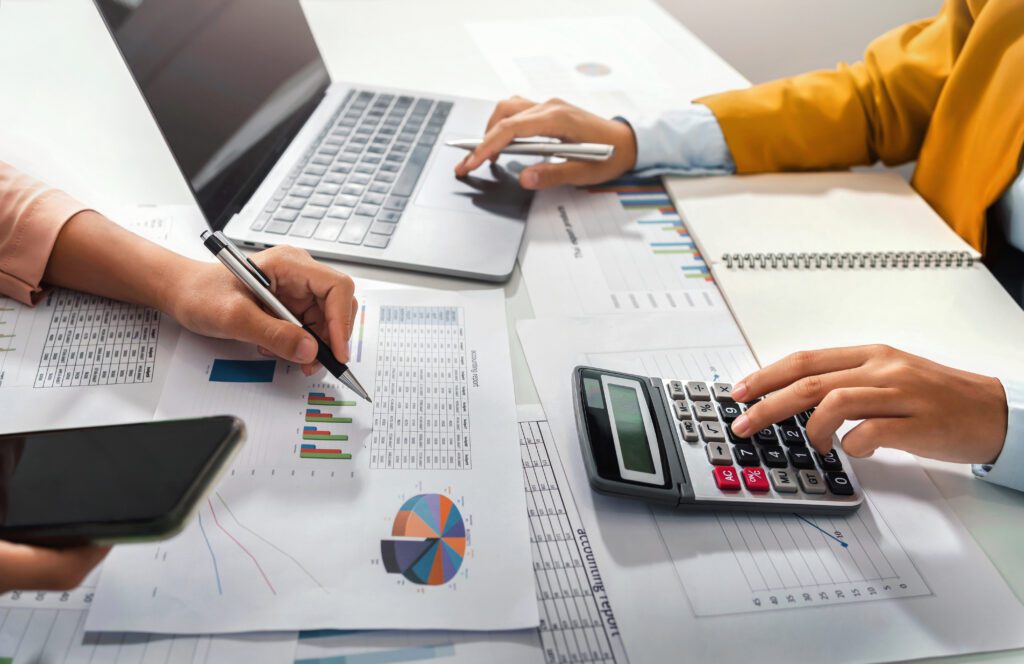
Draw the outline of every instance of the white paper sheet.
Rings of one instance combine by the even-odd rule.
[[[375,398],[367,405],[324,376],[306,378],[295,366],[262,357],[236,344],[183,335],[158,413],[162,418],[230,412],[245,418],[250,437],[225,481],[201,504],[197,520],[178,537],[158,544],[116,547],[109,558],[87,624],[89,630],[214,633],[276,629],[520,629],[538,625],[518,451],[503,295],[500,291],[452,292],[393,290],[362,294],[349,365]]]
[[[344,661],[376,661],[489,662],[628,662],[612,603],[604,586],[600,564],[590,546],[590,537],[583,525],[558,452],[542,409],[538,406],[519,407],[519,441],[530,526],[533,564],[541,623],[536,630],[498,633],[436,632],[389,632],[301,633],[295,661],[304,664],[350,658]]]
[[[633,114],[688,105],[693,98],[732,87],[746,87],[746,82],[737,72],[732,80],[723,80],[723,68],[692,67],[687,52],[706,52],[711,59],[717,57],[695,38],[683,49],[667,41],[642,19],[629,16],[595,16],[584,18],[531,19],[467,22],[466,29],[476,42],[481,52],[508,89],[539,101],[553,97],[561,98],[607,116]]]
[[[695,661],[748,662],[753,652],[767,661],[802,661],[827,655],[831,661],[858,662],[906,659],[1022,647],[1024,610],[913,458],[898,452],[880,451],[873,459],[853,462],[869,500],[854,518],[814,520],[826,533],[817,532],[817,540],[800,533],[807,525],[742,515],[719,522],[719,516],[677,513],[589,492],[573,422],[569,376],[574,364],[589,363],[620,370],[672,372],[680,378],[735,380],[754,363],[733,323],[711,315],[690,314],[687,319],[645,316],[593,319],[520,321],[518,331],[593,546],[602,562],[608,591],[616,600],[616,616],[629,654],[637,661],[660,661],[684,652]],[[798,559],[821,553],[821,566],[806,562],[820,573],[824,565],[837,574],[810,592]],[[853,560],[842,560],[843,548],[828,533],[863,551]],[[749,585],[756,569],[777,575],[759,589]],[[763,543],[743,553],[742,536],[764,535]],[[888,560],[900,579],[872,578],[893,576],[882,568]],[[905,596],[883,592],[886,583]]]
[[[625,181],[589,188],[562,187],[537,193],[532,205],[520,263],[537,317],[652,312],[685,312],[725,306],[705,264],[661,184],[657,180]]]
[[[159,398],[179,330],[177,324],[154,310],[63,289],[55,289],[47,293],[35,307],[28,307],[8,298],[0,299],[0,431],[11,431],[118,423],[151,419]]]
[[[208,664],[289,663],[294,660],[297,638],[295,633],[268,633],[221,636],[191,636],[108,633],[87,633],[84,628],[87,612],[94,596],[96,583],[101,572],[97,568],[79,588],[65,592],[11,592],[0,597],[0,660],[21,663],[50,662],[104,664]]]

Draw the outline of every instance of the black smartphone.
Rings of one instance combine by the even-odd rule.
[[[162,539],[182,530],[196,505],[244,440],[244,422],[230,415],[203,418],[8,434],[0,435],[0,540],[54,547]]]

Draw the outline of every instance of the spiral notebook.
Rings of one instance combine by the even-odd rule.
[[[956,366],[997,375],[1010,370],[1024,376],[1024,313],[981,263],[979,253],[960,238],[900,176],[886,173],[830,173],[778,174],[716,178],[671,178],[667,187],[687,227],[760,363],[765,364],[796,350],[869,343],[886,343]]]

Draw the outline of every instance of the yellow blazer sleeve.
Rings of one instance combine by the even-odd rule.
[[[936,17],[907,24],[884,34],[869,45],[863,60],[852,65],[841,64],[834,70],[822,70],[696,100],[710,108],[719,121],[739,173],[840,168],[873,163],[880,159],[889,165],[915,160],[939,95],[973,22],[965,0],[948,0]]]

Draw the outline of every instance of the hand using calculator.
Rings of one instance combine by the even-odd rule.
[[[732,423],[732,431],[739,436],[751,435],[772,422],[808,411],[806,434],[819,454],[830,449],[837,429],[847,420],[865,420],[845,435],[841,446],[848,455],[857,457],[870,456],[877,447],[890,447],[945,461],[984,464],[993,463],[1002,450],[1007,431],[1007,398],[999,379],[953,369],[881,344],[795,353],[744,378],[733,387],[733,398],[748,402],[761,399]]]

